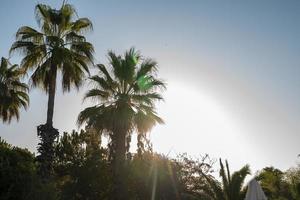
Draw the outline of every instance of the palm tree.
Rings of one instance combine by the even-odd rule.
[[[243,189],[243,186],[246,176],[250,174],[250,169],[248,165],[246,165],[239,170],[235,172],[232,174],[230,173],[229,166],[227,160],[225,161],[226,167],[226,171],[225,169],[221,159],[220,160],[220,176],[222,180],[222,183],[217,180],[213,179],[210,177],[206,177],[210,187],[206,192],[211,199],[216,200],[243,200],[245,197],[246,191],[244,187]]]
[[[28,91],[28,86],[20,81],[21,72],[18,65],[11,65],[8,60],[2,57],[0,65],[0,117],[3,122],[11,122],[12,118],[16,118],[18,120],[20,115],[19,112],[22,107],[26,109],[29,103],[29,98],[27,93]]]
[[[24,56],[21,62],[21,67],[25,72],[30,71],[34,71],[31,75],[31,83],[33,87],[38,87],[44,90],[48,95],[48,101],[47,120],[45,125],[38,126],[38,135],[42,141],[38,150],[40,154],[41,167],[46,176],[51,170],[51,165],[54,153],[53,148],[53,144],[58,135],[58,131],[53,128],[53,120],[54,104],[56,89],[56,85],[58,72],[62,73],[62,85],[63,91],[70,91],[72,85],[78,89],[82,83],[86,73],[89,73],[88,65],[92,62],[93,54],[93,47],[91,43],[87,42],[85,38],[82,34],[87,31],[92,29],[92,24],[90,20],[86,18],[82,18],[76,19],[77,13],[72,5],[63,3],[60,9],[54,9],[47,5],[41,4],[36,4],[35,11],[37,21],[40,31],[25,25],[19,29],[16,34],[16,40],[10,49],[10,53],[18,51]]]
[[[151,59],[142,59],[141,54],[132,48],[122,56],[117,56],[114,52],[109,51],[108,55],[110,63],[110,69],[102,64],[98,64],[97,66],[101,74],[90,77],[91,82],[96,86],[85,94],[85,98],[98,100],[98,104],[87,108],[80,113],[78,117],[78,121],[79,125],[86,123],[88,127],[92,127],[102,133],[108,134],[111,140],[110,146],[110,150],[112,162],[114,179],[114,185],[112,194],[114,195],[113,199],[127,199],[123,197],[126,194],[125,181],[124,165],[126,157],[126,152],[129,152],[130,137],[133,131],[137,131],[138,135],[144,135],[150,131],[153,126],[158,123],[163,123],[163,120],[159,117],[155,111],[155,101],[163,99],[157,89],[165,87],[165,84],[160,80],[156,78],[155,73],[157,70],[157,63]],[[142,137],[138,136],[140,141]]]

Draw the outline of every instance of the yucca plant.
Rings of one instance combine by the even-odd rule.
[[[108,54],[110,64],[109,68],[102,64],[97,64],[100,74],[90,77],[91,82],[94,84],[94,88],[88,91],[85,96],[85,99],[92,99],[97,101],[96,105],[85,109],[79,114],[78,119],[79,124],[87,123],[87,126],[108,134],[111,140],[110,147],[110,152],[112,161],[114,178],[114,184],[113,199],[126,199],[124,196],[126,193],[124,166],[126,154],[129,150],[131,134],[135,131],[138,133],[138,145],[140,150],[142,147],[142,138],[145,138],[145,134],[150,131],[153,126],[158,123],[163,123],[163,121],[157,114],[155,110],[155,101],[163,99],[158,90],[160,88],[164,88],[165,84],[160,80],[156,78],[155,73],[157,70],[157,63],[151,59],[142,59],[141,54],[132,47],[124,56],[118,56],[110,50]]]
[[[45,125],[38,126],[38,134],[42,141],[38,150],[40,154],[39,159],[41,162],[42,171],[45,176],[50,173],[54,154],[53,145],[55,139],[58,135],[58,131],[53,128],[53,122],[54,104],[58,73],[61,73],[62,79],[61,80],[63,91],[70,91],[72,86],[79,88],[86,75],[89,71],[88,65],[92,62],[93,56],[93,45],[85,40],[83,33],[92,29],[92,22],[87,18],[77,18],[77,13],[73,6],[69,4],[63,4],[60,9],[55,9],[43,4],[37,4],[35,8],[36,18],[40,31],[28,26],[24,26],[19,29],[16,34],[16,40],[13,44],[10,50],[11,53],[17,51],[24,56],[21,62],[21,69],[26,72],[31,71],[30,81],[33,87],[38,87],[44,90],[48,95],[48,99],[47,120]]]

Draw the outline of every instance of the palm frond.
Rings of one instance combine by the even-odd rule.
[[[122,74],[122,61],[121,56],[117,56],[113,51],[109,51],[108,54],[109,60],[111,65],[113,69],[113,71],[115,78],[116,78],[120,81],[122,82],[123,81]]]
[[[105,79],[104,78],[97,75],[93,76],[88,79],[92,80],[92,83],[94,83],[94,86],[98,88],[100,88],[104,90],[110,90],[113,94],[115,91],[115,86],[113,82],[110,82]]]
[[[101,72],[105,75],[106,80],[107,80],[112,83],[113,81],[112,77],[111,76],[104,65],[102,64],[98,64],[96,65]]]
[[[75,52],[81,55],[86,56],[89,60],[91,63],[93,60],[94,49],[92,44],[88,42],[76,42],[72,44],[70,49]]]
[[[35,8],[35,12],[36,20],[40,28],[42,28],[43,31],[48,32],[49,28],[50,30],[49,24],[51,20],[50,17],[50,13],[51,7],[47,5],[43,4],[37,4]]]
[[[48,92],[48,87],[50,82],[51,70],[51,59],[47,59],[46,61],[36,68],[31,76],[30,81],[31,86],[36,87],[44,88],[42,89],[47,92]]]
[[[42,44],[43,42],[43,38],[44,34],[32,28],[27,26],[22,26],[24,27],[19,28],[16,34],[16,39],[21,41],[25,41],[32,42],[36,44]]]
[[[84,100],[90,98],[91,98],[95,100],[107,100],[109,96],[109,92],[108,92],[104,90],[96,89],[92,89],[90,90],[85,94],[84,99]]]
[[[28,87],[26,84],[20,81],[20,77],[22,76],[21,70],[19,69],[18,65],[12,65],[8,60],[2,57],[0,67],[0,118],[4,122],[10,123],[13,118],[19,119],[20,114],[19,113],[21,108],[24,108],[26,110],[29,104]]]
[[[151,59],[146,59],[146,60],[142,62],[140,67],[137,72],[137,79],[138,79],[143,76],[146,76],[157,71],[157,62]]]
[[[93,30],[93,26],[91,21],[87,18],[81,18],[77,20],[73,23],[72,24],[71,30],[76,33],[84,33],[86,31],[91,31]]]

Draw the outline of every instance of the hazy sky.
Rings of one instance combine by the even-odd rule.
[[[108,49],[121,53],[133,46],[140,50],[143,55],[156,59],[160,66],[159,76],[168,82],[168,89],[165,93],[166,101],[158,105],[158,111],[165,119],[166,125],[155,128],[151,137],[156,151],[173,155],[179,152],[186,152],[195,156],[206,153],[216,158],[220,157],[228,159],[234,169],[249,162],[253,172],[271,164],[283,170],[297,163],[297,156],[300,152],[300,103],[300,1],[296,0],[243,1],[185,0],[154,1],[138,0],[115,1],[85,0],[69,0],[77,9],[79,17],[89,17],[93,22],[95,30],[86,37],[95,45],[97,62],[108,63],[105,55]],[[27,112],[22,112],[20,121],[12,123],[8,126],[0,123],[0,136],[12,144],[28,148],[34,152],[37,145],[36,126],[46,121],[47,96],[37,88],[30,91],[31,105]],[[63,1],[28,1],[2,0],[0,8],[0,56],[8,57],[8,50],[14,39],[14,34],[21,25],[37,26],[34,16],[34,7],[37,2],[46,3],[52,6],[59,7]],[[77,115],[88,104],[82,104],[82,97],[86,88],[82,88],[79,94],[75,91],[63,95],[59,90],[55,103],[54,126],[62,132],[74,129]],[[20,62],[20,57],[16,55],[10,60],[15,63]]]

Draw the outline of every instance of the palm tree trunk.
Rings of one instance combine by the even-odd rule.
[[[54,128],[53,127],[53,120],[54,104],[56,88],[56,81],[57,71],[56,67],[54,67],[52,72],[52,76],[50,77],[50,81],[48,89],[48,102],[47,119],[46,124],[41,125],[37,127],[38,137],[39,137],[41,141],[39,144],[38,149],[39,154],[36,159],[40,162],[39,169],[39,173],[45,181],[48,181],[51,177],[54,171],[53,162],[55,158],[55,153],[54,144],[59,134],[58,130]]]
[[[53,121],[54,105],[56,89],[56,81],[57,71],[56,66],[53,70],[50,82],[48,90],[48,102],[47,115],[47,119],[46,123],[47,125],[52,127],[53,125]]]
[[[116,132],[114,132],[115,136],[115,149],[113,161],[113,186],[112,199],[115,200],[122,200],[127,199],[126,175],[126,169],[125,165],[126,155],[126,129],[122,129],[121,131],[120,129]]]

